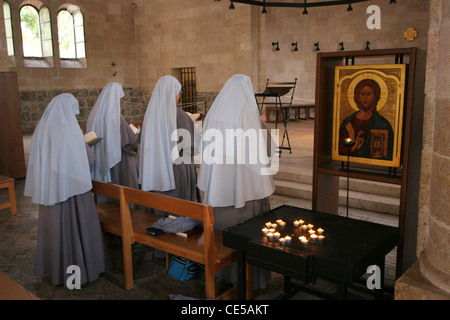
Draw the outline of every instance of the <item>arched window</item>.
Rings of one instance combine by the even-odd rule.
[[[20,17],[22,36],[24,58],[47,58],[53,56],[52,41],[51,28],[50,13],[47,7],[42,6],[39,11],[34,7],[30,5],[24,5],[20,10]]]
[[[14,56],[13,34],[12,30],[11,9],[9,3],[5,1],[3,1],[4,22],[5,23],[6,39],[8,56]]]
[[[74,5],[71,5],[60,11],[57,16],[58,28],[58,34],[60,57],[63,59],[82,59],[86,57],[85,52],[84,26],[83,15],[79,7]]]

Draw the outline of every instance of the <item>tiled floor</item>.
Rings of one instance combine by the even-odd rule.
[[[37,276],[33,273],[37,228],[37,205],[32,204],[30,198],[23,196],[24,181],[16,181],[15,187],[19,213],[12,217],[8,209],[0,210],[0,270],[4,273],[18,282],[41,299],[87,299],[138,300],[142,299],[167,300],[171,294],[177,294],[200,299],[204,299],[204,283],[202,278],[182,284],[166,275],[164,261],[153,256],[153,250],[140,245],[133,246],[134,288],[128,292],[123,289],[123,278],[120,246],[116,245],[108,251],[109,257],[108,270],[97,280],[84,286],[79,290],[70,290],[62,286],[53,286],[48,279]],[[287,170],[300,166],[312,170],[313,140],[314,120],[290,122],[288,129],[292,152],[284,151],[280,160],[280,170]],[[255,298],[260,300],[281,298],[283,291],[283,277],[272,272],[272,279],[268,284],[267,289],[255,292]],[[310,201],[272,196],[271,201],[271,206],[276,207],[284,203],[306,208],[311,208]],[[310,300],[318,298],[305,293],[298,293],[290,299],[305,299]],[[28,154],[31,141],[31,135],[24,136],[24,145],[27,162]],[[320,280],[317,285],[323,289],[333,290],[334,284]],[[395,265],[391,262],[387,267],[387,277],[393,279],[392,272]],[[226,288],[226,284],[218,281],[217,286],[219,291]],[[0,189],[0,202],[7,196],[4,192]],[[273,127],[274,123],[269,123],[269,128]]]

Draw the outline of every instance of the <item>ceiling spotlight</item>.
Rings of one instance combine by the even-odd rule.
[[[229,7],[230,11],[231,9],[235,9],[235,7],[233,2],[232,0]]]
[[[353,9],[351,5],[351,3],[349,3],[349,7],[348,5],[347,11],[353,11]]]

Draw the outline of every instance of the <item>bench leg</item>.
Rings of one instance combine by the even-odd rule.
[[[13,215],[17,214],[16,198],[15,195],[14,183],[11,183],[8,189],[9,189],[9,197],[11,208],[11,214]]]
[[[123,256],[124,274],[125,286],[125,290],[129,290],[133,288],[133,276],[132,255],[132,244],[130,240],[126,237],[122,237],[122,248]]]
[[[214,268],[209,268],[205,266],[205,282],[206,298],[209,299],[215,299],[215,277]]]
[[[252,300],[253,298],[253,267],[252,265],[247,263],[246,274],[246,299],[248,300]]]
[[[167,252],[166,253],[166,262],[165,260],[166,267],[166,271],[170,270],[169,269],[170,264],[172,256],[173,255]]]

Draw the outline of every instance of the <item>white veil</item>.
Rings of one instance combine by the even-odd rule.
[[[25,196],[32,197],[32,202],[43,205],[50,206],[66,200],[71,197],[89,191],[92,187],[89,165],[84,138],[80,127],[75,116],[79,111],[78,101],[72,94],[64,93],[53,98],[36,127],[33,133],[24,192]]]
[[[121,161],[121,145],[120,122],[120,100],[124,95],[122,85],[116,82],[110,82],[102,90],[88,118],[86,126],[86,131],[94,131],[98,137],[104,138],[102,141],[93,146],[95,157],[94,167],[92,173],[92,179],[107,182],[111,182],[110,170]]]
[[[181,92],[181,85],[177,79],[171,76],[163,76],[157,82],[148,105],[144,118],[141,131],[140,153],[139,174],[139,181],[142,190],[149,191],[166,191],[175,189],[175,185],[171,153],[172,149],[176,147],[177,139],[173,141],[171,139],[173,132],[177,130],[177,115],[176,96]]]
[[[215,207],[233,206],[237,208],[243,207],[247,201],[262,199],[272,194],[275,189],[272,175],[262,175],[262,170],[267,164],[260,161],[260,154],[256,163],[249,161],[249,152],[267,152],[267,141],[258,135],[257,146],[241,144],[227,139],[223,144],[217,139],[209,139],[208,132],[219,131],[224,139],[228,128],[234,131],[241,129],[245,132],[252,132],[261,133],[262,126],[251,80],[248,76],[237,74],[228,80],[218,95],[207,114],[203,127],[202,161],[200,167],[198,179],[198,187],[205,192],[205,202]],[[211,150],[214,150],[214,156],[219,163],[214,163],[208,158]],[[240,151],[247,157],[245,162],[240,161],[236,158]],[[221,150],[223,150],[223,156],[217,157]],[[232,149],[226,148],[232,143]]]

